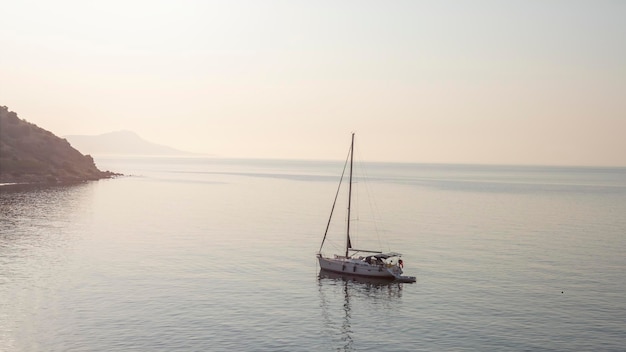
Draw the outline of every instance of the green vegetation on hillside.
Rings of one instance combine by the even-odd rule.
[[[0,106],[0,183],[60,183],[75,182],[108,178],[117,174],[101,171],[96,167],[92,156],[82,154],[71,146],[67,141],[56,136],[52,133],[24,120],[20,119],[15,112],[9,111],[6,106]]]

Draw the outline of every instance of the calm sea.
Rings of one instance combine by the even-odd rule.
[[[354,215],[354,241],[404,254],[406,274],[417,276],[416,284],[380,283],[319,274],[316,257],[344,163],[310,161],[234,160],[197,158],[95,158],[100,167],[133,176],[63,187],[0,188],[0,351],[531,351],[624,351],[626,346],[626,169],[402,164],[363,164],[368,181],[360,180],[354,185],[358,191],[358,215]],[[342,253],[345,216],[336,214],[324,251]]]

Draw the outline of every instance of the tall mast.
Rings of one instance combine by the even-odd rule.
[[[351,213],[350,215],[351,207],[351,201],[352,185],[353,165],[354,143],[354,133],[352,133],[351,145],[350,150],[350,163],[349,186],[348,202],[347,217],[348,215],[347,222],[347,234],[345,257],[348,258],[349,250],[351,246],[350,235],[350,223]]]

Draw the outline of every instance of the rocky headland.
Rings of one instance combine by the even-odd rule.
[[[15,183],[44,184],[72,183],[109,178],[120,175],[109,171],[100,171],[96,166],[93,159],[90,155],[84,155],[70,145],[68,141],[59,137],[48,131],[24,120],[19,118],[15,112],[11,111],[5,106],[0,106],[0,184]]]

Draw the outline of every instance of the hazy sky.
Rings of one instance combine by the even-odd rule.
[[[420,162],[581,165],[626,165],[626,1],[336,1],[128,1],[0,1],[0,105],[6,105],[18,115],[58,135],[104,133],[122,129],[134,131],[146,139],[185,150],[230,157],[343,159],[351,131],[356,131],[361,154],[367,160]]]

